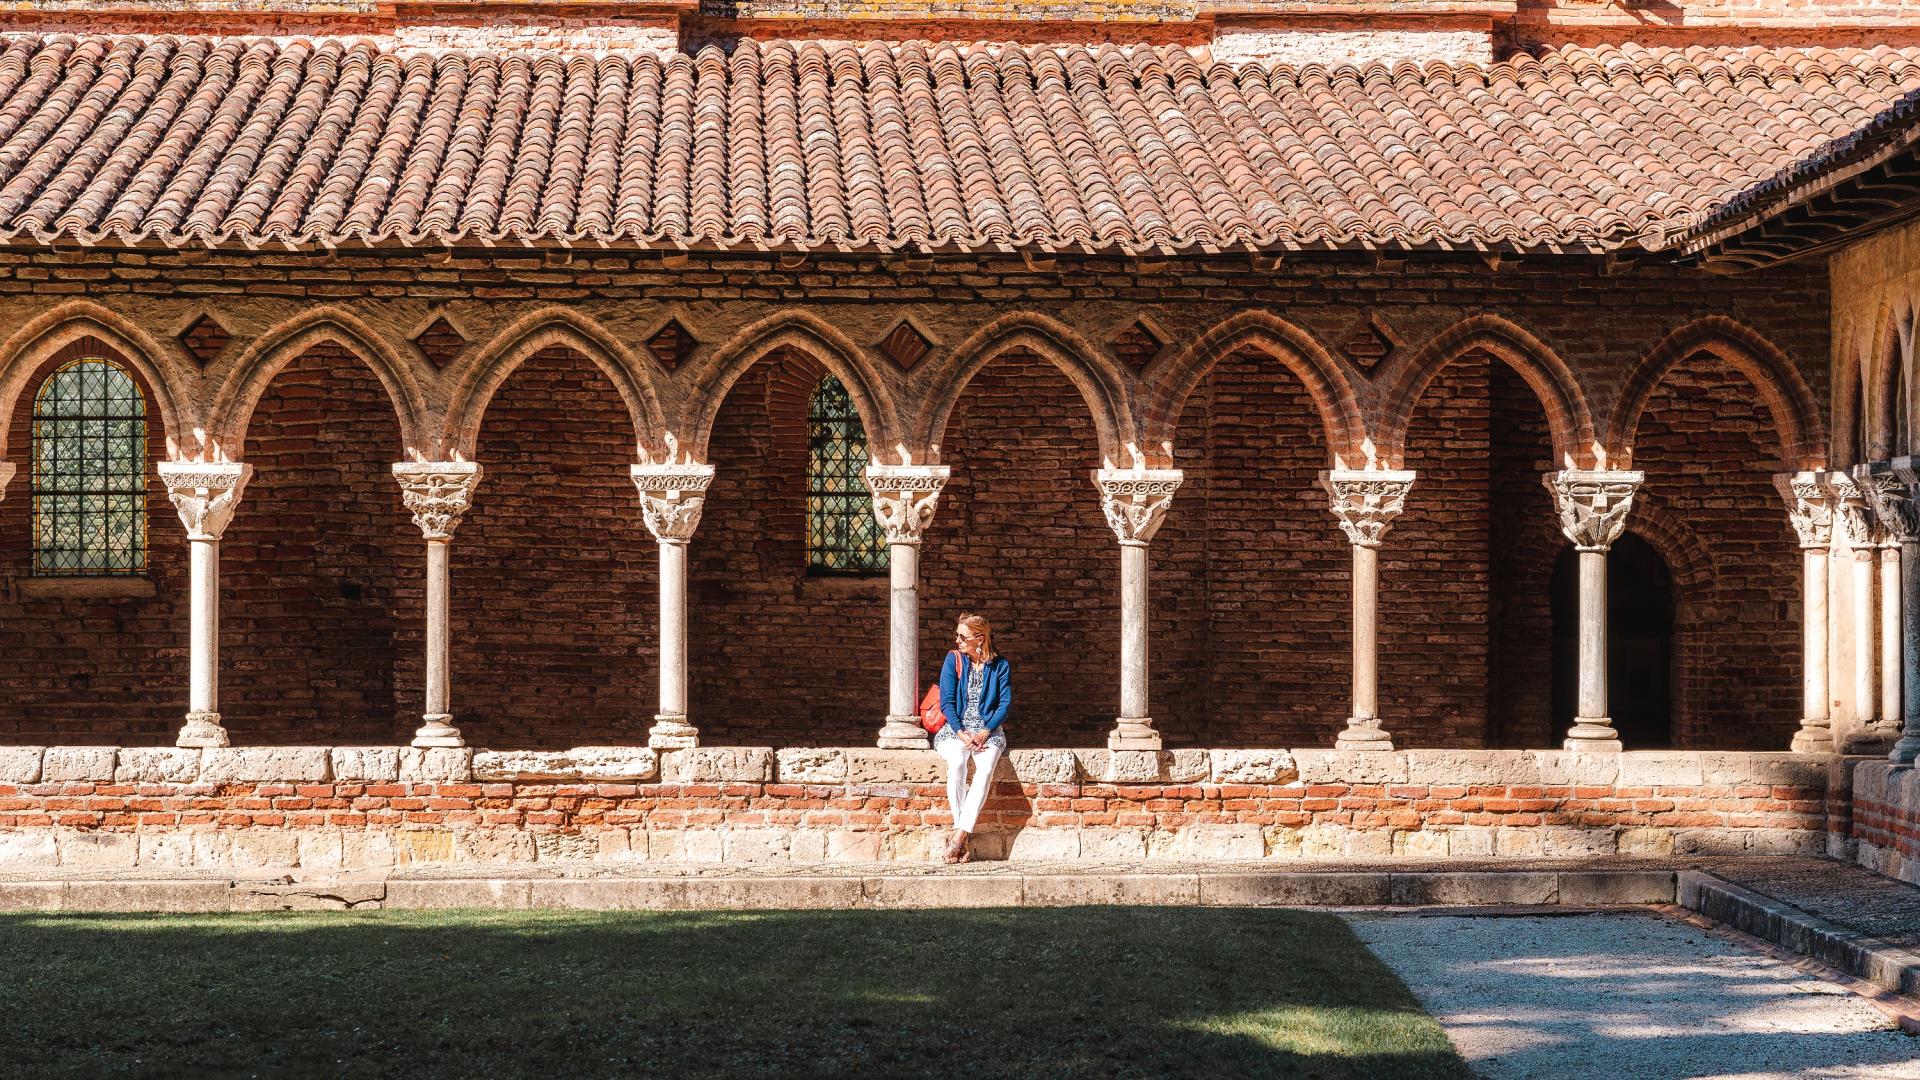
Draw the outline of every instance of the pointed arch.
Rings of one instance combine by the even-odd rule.
[[[1125,449],[1129,443],[1139,446],[1128,379],[1102,350],[1060,322],[1039,313],[1013,313],[991,321],[962,342],[938,364],[923,369],[937,391],[929,397],[912,429],[926,446],[936,446],[943,440],[945,428],[968,384],[989,362],[1011,350],[1027,350],[1052,363],[1080,392],[1091,413],[1097,442],[1104,456],[1123,466],[1131,463]]]
[[[244,460],[246,432],[254,411],[274,378],[289,364],[317,346],[330,343],[349,351],[380,379],[395,410],[404,446],[396,449],[406,459],[420,459],[428,449],[421,421],[427,406],[412,367],[398,356],[377,331],[346,309],[330,305],[300,313],[260,334],[239,356],[215,396],[208,427],[210,453],[231,460]]]
[[[1470,352],[1486,351],[1522,377],[1544,409],[1556,459],[1565,467],[1592,467],[1597,457],[1594,425],[1584,389],[1571,367],[1538,337],[1511,320],[1496,314],[1485,313],[1468,317],[1442,331],[1380,376],[1387,402],[1380,436],[1382,457],[1393,467],[1404,461],[1406,437],[1421,398],[1434,379],[1451,363]]]
[[[686,383],[701,389],[686,403],[684,419],[687,430],[682,441],[699,460],[705,460],[707,445],[722,406],[735,383],[753,366],[775,352],[791,349],[807,354],[841,381],[860,415],[870,446],[891,448],[901,437],[895,396],[887,378],[866,352],[838,329],[806,311],[785,310],[755,322],[734,335],[703,362],[688,369],[684,376]]]
[[[460,379],[451,393],[444,431],[439,436],[443,450],[467,457],[474,455],[485,411],[498,390],[521,364],[544,349],[563,347],[583,355],[606,375],[622,397],[634,427],[636,449],[650,453],[664,452],[660,437],[667,429],[648,362],[593,319],[566,308],[553,307],[536,311],[511,323],[475,353],[471,362],[462,366]]]
[[[1911,313],[1883,304],[1866,345],[1865,362],[1870,373],[1872,392],[1869,450],[1875,461],[1911,453],[1911,447],[1901,443],[1903,433],[1911,439],[1913,410],[1911,358],[1912,346]]]
[[[1626,468],[1631,466],[1633,439],[1642,415],[1658,385],[1674,366],[1704,351],[1742,374],[1755,386],[1779,430],[1787,469],[1824,468],[1828,444],[1814,396],[1791,359],[1762,335],[1738,321],[1721,316],[1706,316],[1677,328],[1655,346],[1630,371],[1614,407],[1605,444],[1611,467]]]
[[[1204,333],[1163,368],[1146,437],[1154,445],[1175,440],[1179,419],[1188,398],[1219,361],[1249,348],[1261,350],[1287,368],[1305,386],[1321,420],[1331,458],[1337,467],[1360,467],[1376,459],[1377,450],[1367,426],[1359,389],[1346,366],[1307,330],[1264,311],[1242,311],[1223,320]]]
[[[58,306],[24,324],[0,344],[0,455],[4,455],[11,434],[10,425],[20,395],[27,387],[36,372],[61,350],[83,338],[96,338],[120,354],[116,357],[135,369],[151,394],[162,425],[170,458],[191,457],[200,447],[200,417],[182,411],[193,403],[177,374],[186,361],[135,324],[102,305],[83,299]]]

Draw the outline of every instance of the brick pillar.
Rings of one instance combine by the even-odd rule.
[[[1617,752],[1623,749],[1608,715],[1607,684],[1607,551],[1624,529],[1634,494],[1645,480],[1642,472],[1568,469],[1544,475],[1543,481],[1555,501],[1563,533],[1575,545],[1579,560],[1579,651],[1576,717],[1563,745],[1568,751]]]
[[[1333,469],[1320,472],[1320,482],[1331,498],[1330,508],[1350,542],[1352,565],[1352,653],[1351,710],[1346,728],[1336,739],[1337,750],[1392,750],[1391,735],[1381,726],[1377,703],[1378,578],[1377,552],[1393,520],[1402,512],[1406,496],[1416,475],[1411,471]]]
[[[1803,557],[1802,596],[1803,703],[1801,724],[1790,745],[1794,752],[1814,754],[1832,753],[1834,747],[1828,698],[1828,560],[1834,525],[1835,496],[1824,472],[1807,471],[1775,475],[1775,484],[1783,496]]]
[[[1149,470],[1142,467],[1131,470],[1099,469],[1092,472],[1093,483],[1100,492],[1103,512],[1121,545],[1121,597],[1120,712],[1108,746],[1116,750],[1160,750],[1163,742],[1149,715],[1148,578],[1147,546],[1162,522],[1184,474],[1179,470]]]
[[[1916,473],[1913,458],[1901,458],[1890,464],[1881,463],[1871,471],[1871,494],[1877,519],[1890,540],[1899,544],[1900,674],[1903,691],[1901,697],[1901,734],[1888,756],[1895,763],[1910,764],[1920,757],[1920,474]]]
[[[704,495],[714,476],[714,466],[669,460],[665,462],[631,465],[630,473],[639,495],[646,526],[657,541],[659,562],[659,704],[647,744],[657,749],[683,749],[698,746],[698,730],[688,719],[688,624],[686,548],[699,523],[704,505]]]
[[[239,463],[161,462],[157,469],[189,537],[191,571],[189,697],[188,711],[176,744],[183,747],[218,747],[230,745],[218,711],[219,589],[219,542],[234,513],[253,466]]]
[[[923,532],[932,522],[939,495],[950,475],[949,466],[869,464],[864,477],[873,499],[874,512],[888,539],[890,560],[889,708],[876,744],[883,748],[926,748],[929,739],[916,714],[918,605],[917,601],[918,559]]]
[[[470,461],[393,464],[392,473],[402,489],[403,499],[426,543],[426,653],[423,722],[411,743],[417,747],[457,747],[465,745],[459,731],[453,725],[450,707],[449,576],[450,543],[461,516],[471,507],[472,495],[482,475],[481,466]]]

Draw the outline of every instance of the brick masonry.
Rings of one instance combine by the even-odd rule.
[[[929,751],[729,747],[660,753],[638,748],[586,748],[548,753],[305,746],[204,751],[97,747],[0,748],[0,869],[170,867],[372,868],[413,863],[626,863],[649,860],[745,863],[927,861],[949,825],[939,759]],[[1281,859],[1350,856],[1423,858],[1817,853],[1826,847],[1825,761],[1791,754],[1636,753],[1579,757],[1558,752],[1421,751],[1363,754],[1319,750],[1191,750],[1166,752],[1014,751],[982,818],[980,852],[1010,859]]]
[[[1383,553],[1382,702],[1403,747],[1551,746],[1548,583],[1561,542],[1538,475],[1559,464],[1547,431],[1567,407],[1535,396],[1513,366],[1564,364],[1597,433],[1664,336],[1713,316],[1783,350],[1816,418],[1825,393],[1826,279],[1818,267],[1723,278],[1584,260],[1417,259],[1398,268],[1355,258],[1298,259],[1258,270],[1246,260],[946,259],[602,256],[197,254],[0,253],[0,321],[22,329],[0,357],[0,399],[11,417],[4,461],[26,463],[39,346],[85,329],[132,352],[168,395],[153,424],[153,458],[167,454],[162,412],[182,458],[200,453],[199,431],[259,470],[227,540],[223,597],[226,713],[241,743],[397,742],[420,708],[420,546],[386,466],[464,441],[488,471],[454,545],[454,711],[475,742],[510,748],[638,741],[653,712],[653,548],[623,469],[666,423],[719,470],[692,554],[693,711],[712,742],[792,746],[866,743],[884,710],[884,580],[809,578],[801,544],[805,397],[828,366],[894,403],[868,420],[901,441],[972,358],[990,358],[957,396],[938,448],[955,475],[923,551],[923,672],[931,677],[954,614],[975,607],[996,619],[1020,677],[1017,745],[1099,746],[1117,703],[1117,556],[1086,471],[1114,453],[1074,378],[1103,380],[1123,397],[1106,428],[1170,432],[1187,480],[1153,549],[1153,711],[1171,747],[1324,745],[1345,719],[1347,552],[1313,478],[1332,452],[1295,348],[1254,330],[1209,367],[1177,410],[1163,402],[1189,346],[1220,327],[1279,317],[1325,349],[1375,434],[1406,415],[1405,462],[1423,474]],[[1651,479],[1633,523],[1664,554],[1677,583],[1675,747],[1766,749],[1783,746],[1795,724],[1798,608],[1790,531],[1769,480],[1784,453],[1818,451],[1819,430],[1787,432],[1728,363],[1696,348],[1654,388],[1633,449]],[[24,467],[0,503],[0,634],[27,663],[0,670],[0,734],[20,743],[164,744],[184,704],[184,545],[157,483],[152,486],[153,598],[25,599],[30,479]],[[1541,339],[1537,356],[1468,348],[1407,403],[1410,365],[1451,328],[1497,316]],[[933,343],[906,372],[876,350],[905,316]],[[640,348],[671,317],[694,341],[671,368]],[[208,311],[231,336],[209,359],[174,340]],[[660,420],[637,419],[622,391],[652,394]],[[236,414],[258,399],[242,445]],[[434,359],[411,344],[431,332]]]
[[[1920,885],[1920,773],[1911,765],[1897,765],[1884,761],[1871,761],[1860,764],[1852,774],[1852,834],[1857,862],[1869,870]]]

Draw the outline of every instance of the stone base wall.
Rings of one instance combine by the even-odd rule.
[[[1853,772],[1852,811],[1856,861],[1870,870],[1920,885],[1920,774],[1912,765],[1898,765],[1885,761],[1870,761],[1858,765]]]
[[[432,750],[392,747],[284,747],[233,749],[0,747],[0,871],[52,868],[280,868],[369,870],[421,863],[542,864],[581,868],[656,860],[750,864],[929,860],[948,826],[942,761],[929,751],[723,747],[656,753],[645,748],[587,747],[563,752]],[[1391,858],[1820,853],[1826,846],[1827,759],[1786,754],[1657,752],[1578,756],[1555,751],[1417,751],[1365,754],[1320,750],[1184,750],[1155,753],[1038,749],[1013,751],[984,814],[977,850],[989,858],[1236,860],[1341,857]]]

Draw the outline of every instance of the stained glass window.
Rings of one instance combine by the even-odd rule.
[[[862,478],[868,462],[867,445],[863,424],[842,382],[828,374],[818,385],[810,401],[808,423],[810,439],[806,515],[809,571],[828,573],[872,573],[889,569],[889,551],[872,509],[871,497]]]
[[[138,386],[123,368],[105,359],[88,358],[70,361],[45,379],[34,400],[32,446],[32,497],[35,575],[92,575],[137,574],[145,572],[146,407]]]

